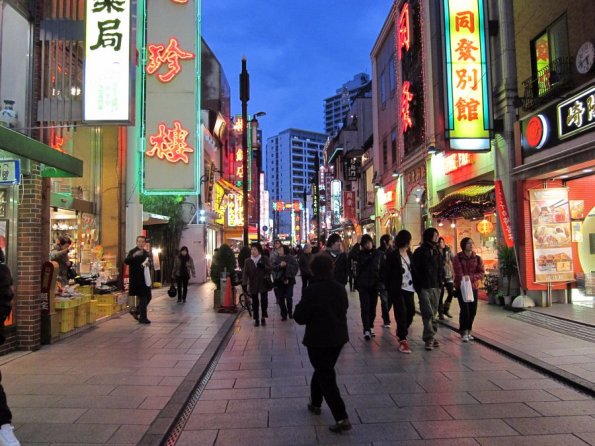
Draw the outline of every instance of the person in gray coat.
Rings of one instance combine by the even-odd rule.
[[[255,321],[254,325],[257,327],[261,325],[265,326],[268,315],[268,290],[265,278],[270,277],[271,269],[271,265],[267,256],[263,255],[263,249],[261,243],[253,243],[251,247],[251,254],[250,258],[246,259],[242,271],[242,285],[249,295],[252,301],[253,316]],[[259,321],[259,305],[262,312],[262,317]]]
[[[285,245],[281,245],[278,250],[278,254],[273,261],[273,270],[275,293],[280,310],[282,321],[286,321],[288,317],[291,319],[293,318],[293,290],[296,282],[295,278],[299,269],[299,265],[295,258],[291,255],[289,246]]]

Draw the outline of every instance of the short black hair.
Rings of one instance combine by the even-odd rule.
[[[394,241],[396,248],[403,248],[405,247],[411,242],[412,236],[410,232],[406,230],[400,230],[395,237]]]
[[[263,247],[262,247],[261,243],[257,242],[255,242],[251,244],[251,247],[253,247],[257,249],[262,256],[263,251]]]
[[[340,242],[341,241],[341,237],[339,234],[335,233],[332,233],[328,238],[326,242],[326,246],[328,247],[332,247],[336,242]]]
[[[381,245],[385,245],[388,246],[390,241],[390,236],[389,234],[385,234],[381,236],[380,241]]]
[[[331,256],[323,253],[320,253],[313,256],[310,265],[310,269],[314,277],[320,279],[329,280],[333,280],[334,276],[334,265],[333,260]]]
[[[430,228],[425,229],[422,236],[422,240],[425,242],[432,242],[434,235],[435,234],[439,234],[438,230],[437,229],[433,227],[428,227]]]
[[[473,242],[472,238],[468,237],[464,237],[461,241],[460,244],[461,250],[464,251],[465,249],[466,244],[470,241]]]
[[[360,241],[360,246],[362,246],[362,247],[368,242],[372,242],[373,245],[374,243],[373,238],[368,234],[363,234]]]

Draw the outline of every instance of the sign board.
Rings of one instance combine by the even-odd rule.
[[[557,107],[557,111],[558,135],[559,139],[564,139],[573,135],[587,130],[595,126],[595,85],[588,89],[560,103]]]
[[[535,275],[535,282],[540,283],[565,282],[574,280],[573,265],[573,256],[571,240],[571,222],[567,188],[549,188],[529,190],[531,221]]]
[[[347,181],[357,181],[361,176],[361,157],[357,156],[359,157],[354,157],[350,158],[344,157],[343,160],[343,167],[344,179]]]
[[[21,173],[20,160],[0,160],[0,185],[16,185],[20,184],[21,177]]]
[[[450,150],[473,151],[490,151],[491,107],[491,90],[489,81],[487,20],[485,0],[443,0],[445,75],[446,136],[450,141]]]
[[[131,18],[134,12],[136,2],[128,1],[87,0],[85,11],[85,47],[83,89],[83,121],[89,123],[114,123],[131,124],[134,119],[132,111],[133,86],[135,82],[135,64],[136,54],[132,52],[134,40],[131,28]]]

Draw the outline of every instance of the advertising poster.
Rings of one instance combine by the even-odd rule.
[[[549,188],[547,189],[530,190],[531,228],[533,244],[536,283],[564,282],[574,280],[572,251],[570,211],[567,188]]]

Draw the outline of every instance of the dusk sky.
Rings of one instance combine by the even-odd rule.
[[[351,0],[260,0],[251,2],[243,0],[202,0],[202,35],[221,63],[231,87],[233,115],[242,113],[239,97],[239,77],[242,55],[246,56],[251,88],[248,109],[249,115],[263,110],[267,115],[259,119],[264,139],[290,127],[323,132],[323,99],[334,94],[336,89],[360,72],[371,74],[370,52],[392,4],[392,0],[355,1]]]

